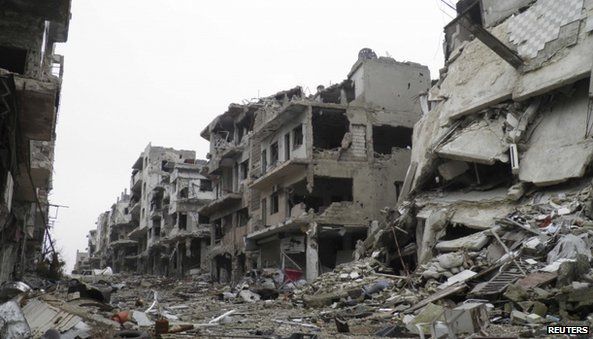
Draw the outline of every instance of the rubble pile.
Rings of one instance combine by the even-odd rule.
[[[248,275],[236,287],[211,282],[208,275],[195,276],[180,280],[173,278],[119,274],[97,277],[85,277],[57,282],[44,282],[48,289],[35,289],[22,282],[4,284],[0,289],[3,298],[0,304],[0,337],[12,337],[37,338],[51,334],[58,338],[137,338],[230,337],[295,338],[314,338],[335,335],[336,329],[332,316],[313,308],[294,307],[289,298],[289,289],[266,286],[277,272],[258,272],[257,278]],[[356,329],[358,334],[369,335],[373,333],[377,325],[368,328],[362,323]],[[267,297],[263,290],[276,290],[276,297]],[[249,295],[259,295],[254,300],[247,300]]]
[[[475,223],[460,224],[458,212],[462,211],[465,203],[436,204],[434,200],[424,196],[402,204],[398,210],[386,211],[386,222],[375,225],[366,241],[358,246],[357,255],[368,257],[355,262],[339,266],[332,272],[321,275],[315,281],[294,292],[295,301],[309,307],[343,308],[363,304],[371,307],[370,313],[387,312],[398,333],[450,333],[479,333],[487,334],[519,331],[531,335],[541,335],[545,324],[566,324],[589,325],[593,317],[593,272],[591,265],[593,242],[593,220],[591,216],[591,184],[586,180],[549,190],[529,188],[517,202],[504,197],[504,203],[510,206],[509,212],[495,218],[480,220],[491,224],[486,227],[475,227]],[[409,226],[425,215],[425,235],[420,238],[427,247],[418,249],[416,270],[408,271],[414,262],[399,261],[398,255],[408,246],[402,239],[409,239]],[[449,321],[452,312],[467,315],[469,323],[462,324]],[[370,296],[364,290],[381,284],[381,292]],[[483,206],[475,203],[474,216]],[[384,274],[394,267],[400,271]],[[394,241],[394,235],[398,236],[399,246]],[[429,207],[430,213],[422,212]]]
[[[364,298],[380,292],[394,283],[385,277],[396,277],[385,274],[378,273],[382,270],[387,270],[387,268],[375,259],[368,258],[358,261],[339,265],[334,271],[321,275],[311,283],[298,288],[293,291],[293,300],[298,303],[308,306],[327,306],[344,298],[344,304],[356,304],[356,300],[364,300]]]

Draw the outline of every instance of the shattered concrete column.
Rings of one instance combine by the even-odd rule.
[[[427,219],[424,227],[420,245],[418,248],[418,263],[421,264],[426,263],[432,256],[432,250],[437,241],[440,237],[447,223],[449,218],[447,209],[440,209],[440,210],[432,212]]]
[[[306,233],[306,272],[305,276],[307,281],[310,282],[314,280],[319,274],[319,258],[318,253],[317,230],[317,222],[311,222],[308,230]]]

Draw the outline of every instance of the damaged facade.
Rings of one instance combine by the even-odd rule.
[[[399,205],[388,216],[387,221],[366,239],[357,255],[374,257],[389,265],[395,274],[405,276],[415,271],[418,285],[428,290],[436,284],[441,291],[406,309],[405,313],[422,313],[441,299],[457,300],[470,297],[508,303],[504,310],[497,311],[499,323],[508,320],[516,325],[546,322],[542,319],[580,320],[592,310],[590,301],[577,297],[581,293],[589,293],[591,284],[590,274],[592,209],[591,164],[593,152],[591,136],[593,43],[593,1],[582,0],[558,1],[509,1],[470,0],[457,3],[458,17],[445,27],[445,65],[436,84],[422,97],[423,115],[414,128],[412,157]],[[413,316],[403,319],[409,329],[414,327]],[[429,321],[444,321],[438,315]]]
[[[357,243],[365,239],[370,225],[381,216],[381,209],[395,203],[402,189],[411,151],[413,126],[421,116],[419,95],[426,92],[430,85],[430,73],[426,66],[408,62],[404,63],[385,57],[378,58],[370,49],[363,49],[345,81],[327,88],[319,86],[316,95],[305,96],[300,86],[244,105],[231,104],[226,112],[211,122],[201,135],[210,141],[208,172],[214,185],[215,199],[199,211],[209,216],[212,224],[211,274],[216,281],[236,283],[250,269],[282,269],[285,274],[293,274],[293,279],[303,276],[310,280],[342,263],[350,261]]]
[[[56,123],[59,104],[63,67],[63,57],[54,53],[54,44],[67,41],[70,13],[70,0],[42,2],[38,1],[3,1],[0,16],[0,211],[0,282],[14,279],[44,266],[48,270],[50,261],[57,262],[52,240],[48,231],[49,217],[48,194],[52,187],[52,178]]]
[[[213,197],[211,181],[201,174],[206,162],[195,158],[195,152],[154,146],[149,144],[133,164],[129,191],[124,191],[110,210],[103,213],[98,217],[96,229],[91,230],[88,236],[89,261],[91,268],[97,269],[109,266],[115,272],[150,274],[175,275],[181,277],[193,270],[208,270],[206,251],[210,243],[210,228],[209,219],[198,213],[198,209],[211,201]]]

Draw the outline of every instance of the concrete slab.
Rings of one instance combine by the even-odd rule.
[[[512,98],[517,101],[522,101],[531,97],[539,95],[575,82],[581,79],[587,78],[590,74],[593,63],[593,59],[590,54],[593,49],[593,36],[589,35],[580,37],[581,41],[576,45],[561,51],[551,59],[549,64],[541,68],[525,74],[519,79],[512,94]]]
[[[509,145],[504,141],[504,131],[503,133],[504,118],[501,117],[497,119],[489,121],[485,120],[481,120],[474,123],[464,129],[437,149],[437,154],[441,157],[456,160],[492,165],[497,161],[508,162],[509,158],[507,153]]]
[[[488,206],[484,207],[480,206],[464,206],[456,207],[453,215],[451,219],[451,223],[457,223],[462,224],[469,228],[484,230],[493,227],[495,218],[500,218],[509,214],[513,209],[511,205],[505,204],[500,204],[493,206]]]
[[[520,180],[531,182],[540,186],[556,184],[570,179],[582,176],[593,157],[593,140],[585,138],[585,127],[587,122],[588,96],[588,81],[578,83],[575,93],[570,96],[558,97],[553,106],[544,106],[539,113],[539,121],[534,122],[535,128],[529,140],[529,147],[522,156],[520,161],[519,176]]]
[[[519,76],[519,72],[479,40],[475,39],[467,43],[459,57],[449,65],[447,75],[440,87],[439,94],[447,98],[443,105],[441,116],[443,122],[454,120],[462,116],[474,113],[482,109],[511,98],[514,86]],[[506,22],[492,29],[491,33],[501,40],[505,41],[506,31]]]

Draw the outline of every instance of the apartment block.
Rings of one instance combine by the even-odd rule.
[[[430,85],[429,68],[418,64],[398,62],[390,58],[378,57],[370,49],[363,49],[346,80],[326,88],[319,86],[316,94],[306,96],[299,87],[244,105],[230,104],[228,111],[216,118],[200,135],[210,141],[208,172],[213,180],[216,194],[215,200],[200,210],[209,216],[213,225],[211,260],[213,277],[219,281],[236,281],[248,270],[254,268],[283,268],[300,272],[309,280],[341,263],[351,261],[357,242],[364,240],[370,225],[381,217],[381,209],[395,203],[402,188],[410,160],[412,141],[412,128],[422,115],[419,100],[420,94],[426,93]]]
[[[198,213],[198,209],[210,202],[214,195],[211,181],[202,172],[206,162],[195,158],[195,152],[155,146],[149,144],[132,165],[130,191],[125,190],[108,211],[101,214],[97,222],[97,229],[91,231],[97,235],[89,235],[89,248],[91,267],[98,259],[100,268],[108,266],[115,272],[140,273],[183,276],[193,270],[209,270],[206,253],[210,242],[210,219]]]

